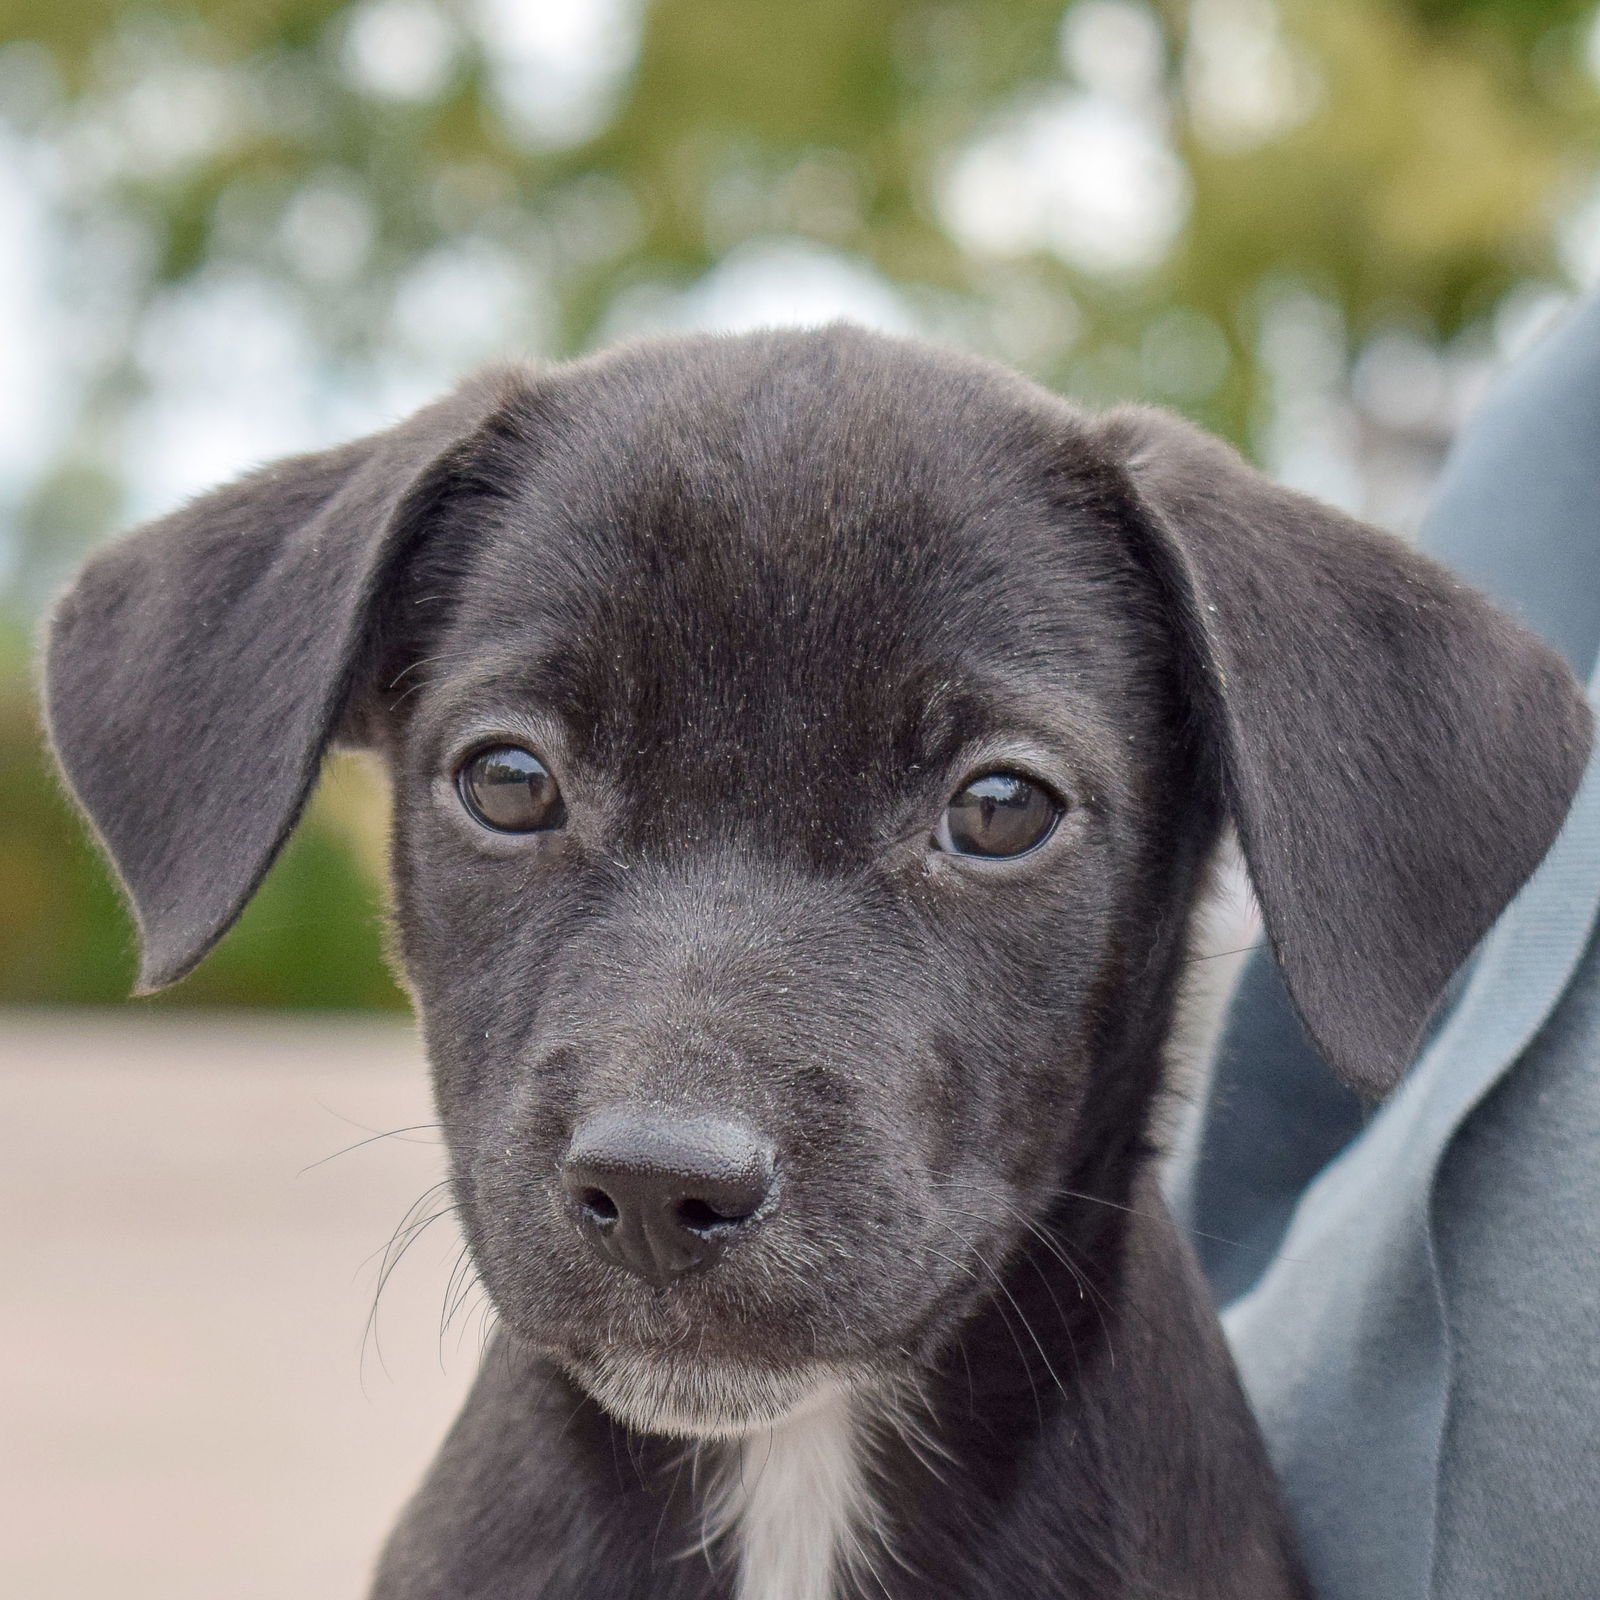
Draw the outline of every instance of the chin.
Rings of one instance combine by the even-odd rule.
[[[776,1368],[728,1358],[698,1359],[639,1351],[611,1349],[558,1358],[570,1377],[616,1419],[635,1431],[691,1440],[734,1440],[796,1420],[854,1386],[849,1374],[836,1364],[807,1362]]]

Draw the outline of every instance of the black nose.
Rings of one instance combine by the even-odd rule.
[[[659,1286],[714,1261],[736,1230],[760,1210],[773,1188],[772,1150],[746,1128],[710,1115],[685,1115],[654,1108],[616,1108],[589,1116],[576,1130],[561,1167],[562,1182],[586,1239],[601,1256]]]

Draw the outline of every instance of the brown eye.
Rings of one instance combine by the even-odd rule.
[[[567,812],[557,782],[538,757],[521,747],[506,745],[481,750],[469,758],[457,772],[457,789],[467,810],[480,824],[498,831],[516,833],[550,830],[564,825]]]
[[[1021,856],[1041,844],[1051,835],[1064,808],[1058,799],[1043,787],[1013,772],[993,772],[974,779],[950,801],[934,833],[937,847],[952,854],[995,858]]]

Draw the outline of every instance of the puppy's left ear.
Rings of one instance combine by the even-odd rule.
[[[1330,1062],[1350,1084],[1372,1094],[1390,1088],[1406,1067],[1449,979],[1540,860],[1558,832],[1588,759],[1592,722],[1580,689],[1561,658],[1438,564],[1351,518],[1270,482],[1217,440],[1165,413],[1128,409],[1104,419],[1101,435],[1132,489],[1131,521],[1173,615],[1199,726],[1251,871],[1270,940],[1301,1017]]]
[[[429,523],[430,514],[466,470],[470,442],[523,386],[520,374],[488,373],[383,434],[265,468],[121,539],[90,559],[57,607],[49,629],[45,663],[47,720],[57,759],[125,888],[141,933],[140,993],[174,982],[195,965],[234,921],[286,839],[314,782],[325,747],[345,720],[375,654],[375,602]]]

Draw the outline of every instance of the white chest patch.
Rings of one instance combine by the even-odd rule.
[[[716,1516],[719,1533],[733,1542],[738,1562],[738,1600],[834,1600],[839,1575],[863,1560],[863,1539],[877,1519],[863,1471],[858,1423],[847,1392],[832,1390],[807,1413],[740,1441]]]

